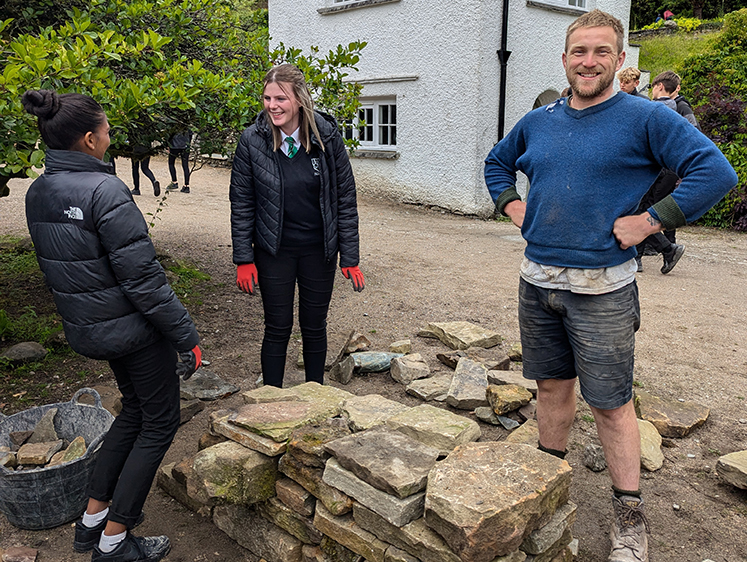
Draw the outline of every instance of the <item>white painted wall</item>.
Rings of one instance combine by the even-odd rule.
[[[383,194],[404,201],[434,205],[471,214],[489,215],[494,210],[483,180],[483,161],[497,140],[498,103],[500,68],[496,52],[500,47],[502,0],[464,0],[460,2],[439,2],[423,0],[404,0],[321,16],[316,10],[328,6],[340,6],[329,0],[268,0],[271,44],[282,42],[306,50],[314,44],[324,51],[357,40],[366,41],[356,79],[367,80],[398,76],[418,76],[416,81],[365,83],[362,97],[397,96],[397,160],[353,158],[353,167],[360,190]],[[531,108],[536,97],[550,87],[560,92],[566,85],[561,59],[565,30],[575,17],[526,6],[525,0],[510,0],[508,81],[507,88],[506,132]],[[597,6],[627,21],[630,0],[596,0]]]

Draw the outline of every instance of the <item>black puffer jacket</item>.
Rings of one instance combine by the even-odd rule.
[[[26,196],[26,212],[28,225],[41,269],[52,292],[70,346],[80,354],[97,359],[113,359],[138,350],[166,336],[178,352],[189,350],[199,343],[199,337],[191,318],[170,287],[147,232],[147,225],[125,184],[112,174],[112,166],[84,153],[75,151],[47,150],[45,173],[31,184]]]
[[[258,245],[272,255],[276,255],[281,243],[284,194],[278,152],[273,151],[272,133],[263,111],[254,124],[244,131],[240,139],[233,162],[230,191],[233,250],[233,262],[238,265],[254,262],[253,244]],[[355,182],[347,153],[335,120],[330,116],[315,111],[316,123],[325,148],[322,159],[320,201],[323,223],[325,256],[329,262],[340,251],[340,267],[353,267],[359,264],[359,245],[358,222]],[[316,137],[312,134],[312,143],[319,147]]]

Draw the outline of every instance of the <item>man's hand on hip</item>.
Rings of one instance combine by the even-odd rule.
[[[523,223],[524,218],[526,209],[526,203],[522,201],[518,200],[514,200],[505,205],[503,211],[512,221],[517,227],[521,228]]]
[[[638,244],[650,235],[664,230],[660,221],[651,216],[648,212],[638,215],[633,215],[618,218],[615,222],[613,228],[613,233],[623,250],[629,248]]]

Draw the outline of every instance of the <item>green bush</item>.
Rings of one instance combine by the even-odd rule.
[[[47,315],[38,315],[33,307],[27,306],[19,317],[13,318],[8,315],[5,310],[0,309],[0,339],[18,342],[29,341],[35,341],[46,347],[63,328],[59,316],[55,314]]]

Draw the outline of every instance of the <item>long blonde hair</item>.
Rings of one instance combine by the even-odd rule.
[[[324,146],[315,121],[314,112],[314,103],[311,97],[302,71],[293,64],[284,64],[271,68],[265,76],[263,83],[263,91],[269,83],[276,83],[288,95],[292,94],[299,103],[299,140],[307,152],[310,150],[310,133],[314,133],[323,152]],[[285,136],[280,129],[268,117],[267,121],[273,133],[273,150],[276,151],[281,145]],[[291,87],[292,93],[286,90],[287,85]]]

